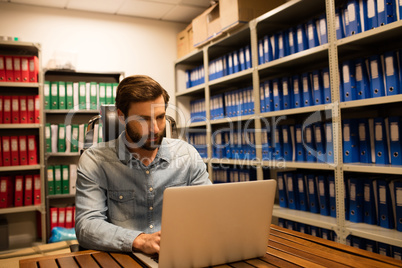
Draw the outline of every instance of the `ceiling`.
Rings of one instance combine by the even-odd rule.
[[[128,16],[146,18],[172,22],[189,23],[197,16],[210,6],[211,0],[0,0],[4,2],[9,2],[19,4],[40,6],[72,10],[78,10]]]

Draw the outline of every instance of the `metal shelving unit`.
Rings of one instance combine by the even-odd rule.
[[[354,235],[393,245],[400,246],[402,233],[372,225],[351,223],[345,219],[344,188],[344,172],[383,174],[402,174],[402,167],[386,165],[364,164],[344,164],[342,144],[342,118],[352,118],[357,115],[361,117],[382,114],[382,110],[393,108],[397,109],[402,101],[402,95],[390,96],[346,102],[340,102],[340,93],[339,64],[344,60],[402,47],[402,42],[394,37],[402,35],[402,20],[345,38],[336,40],[335,6],[345,2],[332,0],[291,0],[283,5],[251,21],[245,26],[210,43],[175,62],[176,78],[176,106],[183,111],[185,122],[177,121],[181,128],[190,128],[205,127],[207,133],[208,159],[204,159],[213,181],[212,166],[217,164],[251,166],[257,168],[257,179],[263,179],[263,169],[271,168],[271,175],[280,170],[309,170],[333,172],[335,179],[335,189],[337,218],[329,217],[306,212],[282,208],[275,204],[274,216],[336,231],[338,241],[345,244],[347,235]],[[255,129],[262,129],[264,120],[285,117],[291,121],[302,120],[314,113],[319,113],[332,122],[335,163],[281,162],[277,161],[216,159],[212,158],[211,138],[213,129],[218,129],[232,123],[240,125],[246,121],[252,121]],[[268,79],[298,74],[325,66],[329,67],[332,104],[322,105],[270,112],[260,113],[260,81]],[[294,26],[322,13],[326,13],[327,23],[328,43],[266,63],[258,65],[258,40],[265,34],[272,34],[280,30]],[[210,120],[210,107],[209,102],[212,95],[229,91],[237,86],[248,83],[253,85],[255,114],[251,115]],[[210,81],[208,75],[209,61],[230,51],[237,48],[236,44],[250,44],[252,53],[252,68],[241,72]],[[186,90],[184,79],[185,70],[203,64],[205,71],[205,84]],[[207,121],[188,124],[190,116],[190,100],[205,98]],[[257,159],[262,159],[261,133],[257,131],[255,135]]]
[[[13,249],[25,247],[30,247],[34,244],[39,243],[46,243],[46,228],[45,221],[46,219],[44,182],[44,153],[42,139],[43,141],[43,118],[41,115],[39,123],[25,124],[0,124],[0,132],[1,136],[20,135],[27,135],[27,133],[38,136],[39,140],[38,147],[38,165],[6,166],[0,167],[0,174],[3,176],[13,175],[39,174],[41,185],[41,201],[40,205],[34,205],[4,208],[0,209],[0,217],[5,218],[8,222],[9,237],[5,238],[9,240],[9,249]],[[36,43],[13,41],[0,41],[0,54],[4,55],[23,56],[35,56],[39,58],[38,75],[38,81],[34,83],[22,82],[0,82],[0,95],[38,95],[41,104],[43,100],[43,85],[41,64],[42,54],[41,44]],[[40,107],[40,114],[42,114],[42,107]],[[13,226],[19,226],[17,229]]]

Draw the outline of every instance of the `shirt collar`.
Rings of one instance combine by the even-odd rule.
[[[126,148],[126,144],[130,144],[129,143],[126,138],[126,131],[123,131],[117,139],[116,142],[116,152],[118,156],[119,160],[126,164],[130,161],[130,160],[135,159],[129,151],[127,147]],[[172,157],[170,153],[169,148],[167,145],[166,139],[164,138],[156,156],[154,160],[154,162],[159,161],[159,159],[161,159],[169,163],[170,163]]]

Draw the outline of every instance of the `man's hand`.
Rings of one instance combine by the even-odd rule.
[[[137,237],[133,242],[132,246],[133,250],[138,251],[140,251],[147,254],[152,254],[159,253],[160,247],[160,243],[161,231],[150,234],[145,234],[143,233],[137,236]]]

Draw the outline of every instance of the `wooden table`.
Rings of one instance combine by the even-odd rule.
[[[215,266],[217,268],[225,268],[234,267],[238,268],[253,267],[326,267],[360,267],[364,268],[371,267],[402,267],[402,262],[391,258],[324,239],[279,227],[275,225],[271,225],[271,233],[269,239],[266,255],[264,257],[237,262],[223,265]],[[120,267],[130,267],[134,268],[142,266],[135,261],[130,254],[120,253],[110,253],[98,251],[88,250],[78,252],[35,258],[20,260],[20,267],[23,268],[39,267],[43,268],[64,267],[68,268],[81,267],[105,267],[109,268]]]

